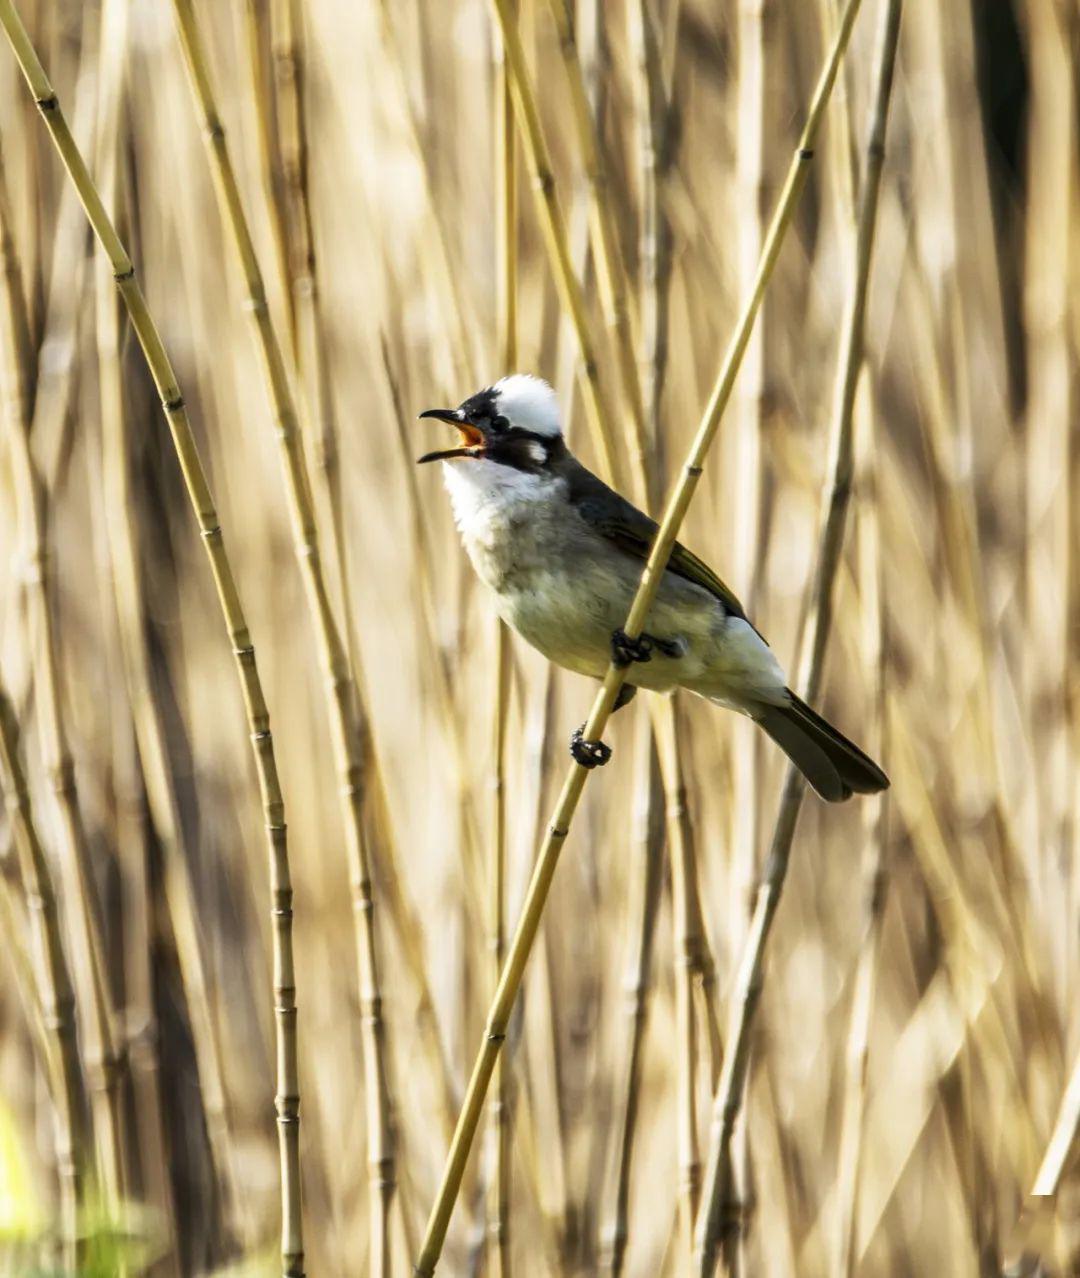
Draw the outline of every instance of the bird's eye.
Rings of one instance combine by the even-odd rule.
[[[492,418],[490,424],[490,428],[493,433],[503,433],[508,429],[509,423],[507,418],[502,415],[497,415]]]

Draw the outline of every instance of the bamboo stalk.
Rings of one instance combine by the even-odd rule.
[[[79,1214],[83,1200],[85,1174],[91,1170],[88,1136],[83,1119],[82,1073],[79,1060],[73,987],[63,944],[56,896],[51,873],[34,824],[29,793],[19,757],[14,715],[5,691],[0,687],[0,786],[3,790],[34,935],[36,980],[44,1027],[50,1049],[50,1090],[55,1111],[56,1154],[61,1206],[61,1229],[65,1264],[74,1274],[83,1262],[84,1247],[79,1233]]]
[[[278,1089],[276,1103],[280,1150],[282,1207],[282,1269],[287,1278],[297,1278],[304,1273],[300,1196],[299,1123],[295,981],[292,947],[292,901],[283,800],[278,778],[269,716],[250,637],[216,511],[175,376],[135,275],[134,267],[109,218],[48,79],[11,0],[0,0],[0,19],[17,60],[94,231],[113,268],[115,278],[162,403],[187,490],[213,574],[226,631],[238,670],[266,821],[272,905]]]
[[[852,475],[854,398],[863,357],[865,307],[884,154],[885,135],[899,30],[901,0],[890,0],[883,14],[874,82],[874,99],[863,188],[860,196],[855,281],[842,332],[833,429],[833,465],[809,626],[809,665],[802,683],[811,702],[818,698],[823,675],[825,647],[831,629],[833,588],[841,554]],[[732,1133],[741,1102],[749,1057],[750,1033],[761,990],[765,950],[785,878],[798,811],[805,786],[801,774],[790,766],[781,800],[769,856],[759,891],[734,993],[735,1023],[728,1039],[723,1069],[715,1097],[706,1185],[697,1233],[698,1273],[707,1278],[715,1271],[723,1205],[728,1194],[727,1171]],[[841,17],[841,30],[850,13],[850,5]]]
[[[95,283],[98,386],[101,416],[104,513],[121,656],[146,799],[162,854],[166,903],[175,940],[198,1068],[200,1096],[211,1155],[215,1188],[225,1195],[226,1216],[236,1213],[236,1193],[230,1161],[231,1136],[225,1096],[220,1038],[206,970],[187,849],[183,846],[180,818],[159,700],[155,697],[149,659],[144,640],[146,611],[138,546],[139,536],[129,472],[130,431],[124,399],[119,306],[106,259],[98,258]],[[123,0],[111,0],[103,12],[101,138],[98,166],[100,190],[107,205],[115,207],[118,183],[117,162],[123,53],[127,37]]]
[[[634,834],[632,841],[630,906],[627,913],[628,927],[626,974],[624,985],[627,1042],[620,1052],[623,1068],[618,1094],[619,1100],[614,1128],[614,1158],[608,1222],[604,1233],[602,1252],[603,1274],[618,1278],[623,1272],[628,1235],[628,1214],[631,1164],[639,1111],[644,1038],[648,1014],[654,937],[661,896],[663,825],[659,819],[662,793],[655,757],[652,724],[646,719],[641,720],[636,746],[635,775],[647,778],[646,786],[635,786]]]
[[[540,224],[553,268],[561,305],[571,321],[580,359],[579,374],[588,422],[595,446],[608,474],[618,477],[618,451],[612,429],[610,415],[601,390],[597,358],[581,288],[574,271],[550,158],[542,133],[536,99],[529,77],[520,35],[509,0],[492,0],[500,28],[523,152],[532,178]]]
[[[518,340],[517,323],[518,265],[517,224],[517,159],[513,127],[512,104],[501,45],[496,38],[497,53],[494,91],[498,302],[498,330],[503,371],[510,373],[516,369]],[[507,803],[505,761],[510,695],[510,637],[505,621],[495,618],[495,658],[492,677],[494,704],[492,731],[493,773],[493,797],[490,887],[490,946],[493,969],[493,988],[497,985],[505,954],[506,902]],[[492,1179],[488,1208],[488,1235],[491,1272],[499,1278],[511,1278],[511,1239],[510,1230],[512,1122],[509,1081],[505,1059],[500,1057],[495,1074],[491,1111]]]
[[[24,297],[12,251],[6,252],[0,333],[11,358],[4,372],[4,413],[15,494],[15,521],[24,555],[27,616],[26,648],[30,658],[40,726],[40,750],[57,808],[62,873],[78,976],[84,983],[80,992],[86,1015],[86,1060],[104,1188],[109,1211],[118,1212],[125,1190],[125,1147],[121,1087],[127,1068],[116,1040],[117,1020],[106,964],[106,945],[70,748],[60,680],[60,647],[50,599],[51,563],[47,542],[45,496],[31,451],[31,399],[27,379],[29,354],[18,345],[29,333],[29,324],[19,319]],[[0,189],[0,221],[6,218],[7,201]],[[11,245],[10,230],[2,228],[0,239]]]
[[[859,0],[848,0],[835,40],[823,70],[765,242],[758,274],[740,315],[703,418],[653,544],[624,629],[631,637],[642,633],[662,575],[724,411],[763,296],[805,182],[821,118],[859,7]],[[421,1278],[433,1275],[458,1192],[484,1100],[559,857],[589,773],[575,762],[566,775],[549,828],[540,850],[496,995],[489,1012],[484,1041],[477,1057],[416,1268]],[[587,740],[600,738],[626,673],[613,664],[609,668],[583,730]],[[510,59],[515,80],[520,78]]]
[[[329,530],[328,562],[337,578],[348,663],[353,673],[364,773],[367,778],[374,845],[379,847],[378,882],[416,990],[416,1020],[427,1047],[426,1058],[435,1066],[440,1124],[448,1136],[452,1132],[456,1099],[423,958],[420,922],[403,888],[408,876],[403,872],[386,796],[385,780],[370,728],[371,714],[353,620],[355,613],[348,569],[347,542],[337,431],[330,399],[319,273],[309,187],[304,45],[299,0],[275,0],[271,7],[271,50],[274,59],[281,176],[285,203],[286,252],[275,259],[289,273],[282,286],[290,298],[294,317],[294,356],[300,385],[304,430],[314,449],[316,497],[327,517],[323,526]],[[399,1182],[396,1193],[400,1203],[407,1187]]]
[[[599,128],[590,107],[585,79],[577,51],[573,19],[567,0],[548,0],[558,33],[560,53],[570,91],[570,101],[575,131],[589,189],[589,231],[602,310],[613,338],[621,386],[630,416],[627,434],[631,445],[630,457],[637,470],[644,470],[647,432],[645,409],[638,372],[634,333],[635,325],[625,267],[619,247],[617,229],[611,204],[607,172],[599,139]]]
[[[295,548],[301,567],[311,621],[318,643],[342,803],[348,864],[355,897],[358,960],[367,1093],[371,1252],[374,1272],[385,1276],[390,1268],[391,1240],[389,1219],[395,1184],[395,1158],[386,1073],[386,1029],[383,1017],[370,861],[363,823],[364,782],[352,674],[333,612],[322,564],[310,486],[297,412],[281,348],[269,313],[265,287],[210,82],[208,65],[191,0],[174,0],[182,48],[214,175],[222,219],[229,229],[243,278],[280,446]]]

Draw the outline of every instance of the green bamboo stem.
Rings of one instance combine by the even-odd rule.
[[[300,1194],[299,1122],[295,981],[292,946],[292,890],[289,870],[284,805],[277,772],[269,714],[258,673],[255,654],[212,497],[176,379],[128,255],[115,230],[67,124],[56,95],[11,0],[0,0],[0,22],[97,238],[110,261],[116,281],[161,400],[186,487],[212,571],[228,639],[237,666],[258,777],[267,831],[273,926],[273,955],[278,1084],[276,1100],[280,1152],[282,1207],[282,1265],[285,1278],[298,1278],[304,1273]]]
[[[852,478],[854,402],[863,356],[864,319],[884,151],[885,135],[899,30],[901,0],[890,0],[884,12],[874,82],[875,88],[864,181],[859,203],[855,277],[842,331],[833,427],[832,480],[828,494],[808,634],[809,666],[802,681],[807,699],[817,702],[823,677],[825,649],[831,627],[833,589],[841,554]],[[702,1278],[709,1278],[714,1273],[721,1232],[723,1206],[729,1192],[729,1162],[731,1141],[742,1098],[749,1059],[751,1030],[761,991],[765,951],[785,879],[798,811],[805,787],[801,774],[793,767],[788,770],[766,868],[758,894],[734,994],[735,1024],[728,1038],[722,1073],[715,1097],[706,1186],[697,1231],[697,1268]],[[841,17],[840,30],[851,20],[854,5],[849,3]]]
[[[26,564],[27,648],[30,657],[39,720],[41,757],[56,801],[62,872],[78,977],[84,982],[80,994],[86,1013],[86,1060],[104,1189],[110,1210],[117,1211],[125,1196],[125,1149],[121,1086],[126,1067],[116,1040],[117,1018],[107,973],[106,946],[68,736],[60,678],[60,650],[50,597],[51,562],[48,552],[44,493],[31,450],[30,390],[27,383],[28,353],[18,349],[30,326],[18,317],[23,305],[23,289],[8,252],[0,317],[0,335],[11,358],[4,372],[4,414],[15,498],[17,527]],[[0,218],[6,217],[6,199],[0,198]],[[10,243],[10,231],[3,229],[0,238]]]
[[[0,687],[0,787],[4,794],[34,936],[36,977],[39,1000],[50,1053],[50,1090],[55,1111],[57,1172],[59,1180],[64,1263],[74,1274],[82,1264],[83,1250],[79,1230],[79,1212],[82,1205],[85,1173],[91,1170],[88,1137],[82,1117],[82,1077],[77,1044],[73,987],[63,945],[56,895],[49,866],[36,831],[26,779],[19,758],[13,711],[5,692]]]
[[[562,307],[571,320],[580,359],[579,372],[587,419],[596,449],[608,474],[618,478],[617,459],[619,452],[600,385],[598,363],[581,287],[574,272],[550,158],[542,133],[536,99],[528,74],[524,50],[510,0],[492,0],[499,25],[523,152],[532,178],[538,214]]]
[[[724,411],[763,296],[806,179],[821,118],[859,7],[859,0],[848,0],[835,40],[822,73],[765,242],[759,270],[726,353],[702,421],[691,446],[679,480],[667,506],[624,627],[627,634],[635,637],[643,630],[666,565]],[[575,762],[566,774],[546,837],[542,843],[496,995],[489,1011],[483,1045],[478,1053],[415,1271],[422,1278],[431,1278],[439,1257],[492,1074],[561,851],[589,772]],[[611,665],[583,728],[586,740],[601,737],[625,677],[624,669]],[[505,19],[505,0],[496,0]],[[521,79],[510,58],[515,82]]]
[[[354,894],[367,1097],[371,1248],[374,1273],[387,1275],[391,1256],[390,1212],[395,1186],[395,1159],[386,1072],[386,1029],[383,1017],[369,850],[363,825],[364,780],[352,674],[334,615],[321,559],[310,484],[296,408],[282,350],[268,310],[266,291],[210,82],[207,59],[190,0],[174,0],[181,44],[214,175],[222,219],[230,232],[242,274],[280,444],[295,549],[302,571],[308,607],[318,644],[343,809],[347,856]]]

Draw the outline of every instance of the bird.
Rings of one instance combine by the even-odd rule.
[[[514,373],[466,398],[457,408],[428,408],[418,417],[446,422],[458,430],[457,445],[423,454],[417,464],[440,461],[457,529],[476,574],[492,592],[501,618],[552,663],[601,680],[612,661],[626,672],[614,710],[626,705],[640,688],[667,694],[680,687],[753,719],[787,756],[822,800],[833,802],[886,789],[890,781],[875,761],[793,693],[775,656],[733,592],[700,558],[676,541],[641,636],[631,638],[623,630],[658,524],[580,463],[565,443],[557,397],[549,383],[528,373]],[[590,769],[608,762],[612,752],[604,742],[584,740],[581,727],[571,737],[570,751],[578,763]]]

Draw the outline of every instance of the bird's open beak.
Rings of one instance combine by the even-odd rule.
[[[452,425],[459,431],[461,438],[461,447],[431,452],[420,457],[417,464],[459,457],[482,457],[485,441],[483,431],[464,418],[460,410],[442,409],[429,409],[419,414],[420,419],[429,418],[446,422]]]

